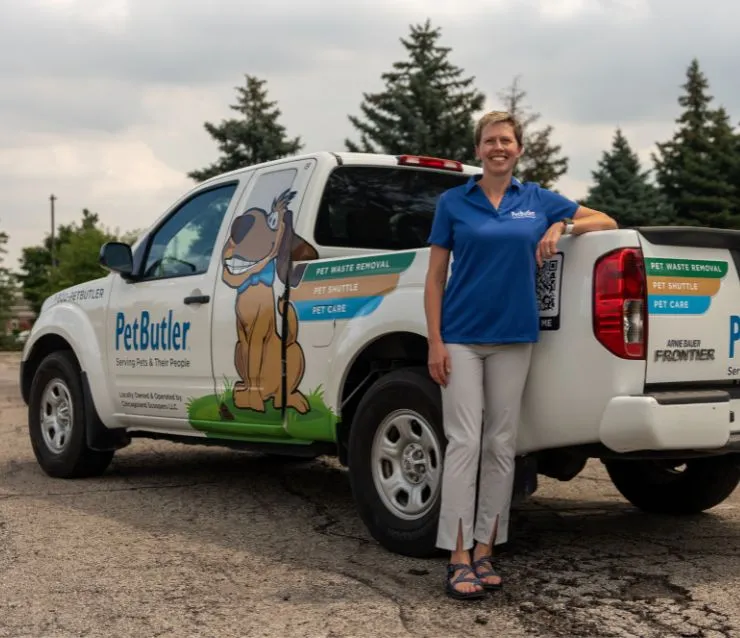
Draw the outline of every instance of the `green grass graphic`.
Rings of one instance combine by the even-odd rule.
[[[258,441],[281,440],[288,442],[334,441],[337,417],[325,403],[323,389],[321,385],[306,395],[310,408],[308,413],[302,415],[289,407],[287,411],[287,421],[284,429],[280,411],[275,409],[271,400],[265,403],[265,413],[240,409],[234,406],[232,395],[233,383],[224,377],[223,388],[218,393],[188,400],[187,407],[189,421],[193,427],[211,436],[217,437]]]

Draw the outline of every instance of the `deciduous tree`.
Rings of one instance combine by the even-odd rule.
[[[97,214],[83,208],[81,222],[58,226],[55,241],[55,251],[56,269],[51,266],[51,237],[47,234],[41,245],[25,247],[22,251],[20,272],[18,276],[23,294],[34,311],[38,313],[44,300],[49,296],[67,287],[106,275],[107,271],[99,265],[100,248],[105,242],[119,239],[119,234],[102,227]]]
[[[7,254],[7,246],[9,239],[8,234],[4,232],[0,232],[0,348],[4,348],[7,344],[8,338],[6,334],[6,326],[10,316],[11,307],[14,301],[15,295],[15,283],[12,275],[5,264],[5,257]]]
[[[552,188],[559,178],[567,172],[569,162],[568,158],[562,155],[562,147],[552,142],[551,136],[554,130],[551,124],[538,129],[534,125],[541,117],[540,113],[532,111],[531,107],[524,102],[527,94],[520,86],[520,77],[516,76],[509,87],[499,93],[498,97],[502,102],[505,109],[519,120],[523,129],[524,151],[517,165],[515,173],[520,180],[535,182],[546,188]]]

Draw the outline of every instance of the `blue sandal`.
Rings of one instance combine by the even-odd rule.
[[[491,576],[500,576],[495,570],[493,566],[493,560],[492,556],[488,555],[473,561],[472,565],[475,574],[479,579],[484,589],[489,590],[500,590],[502,587],[502,582],[500,579],[498,583],[486,582],[484,579]]]
[[[476,575],[470,565],[462,563],[448,564],[447,569],[446,592],[448,596],[459,600],[476,599],[483,598],[486,594],[483,584]],[[481,589],[468,592],[463,592],[455,588],[455,586],[462,583],[468,583],[481,586]],[[456,578],[451,579],[456,571],[462,571]]]

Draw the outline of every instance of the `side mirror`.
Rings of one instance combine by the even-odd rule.
[[[127,279],[131,278],[133,271],[133,256],[131,248],[128,244],[121,242],[107,242],[102,246],[99,257],[99,262],[102,267],[114,272],[118,273]]]

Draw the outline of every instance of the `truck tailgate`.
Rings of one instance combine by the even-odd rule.
[[[703,382],[740,380],[740,284],[737,265],[740,261],[740,232],[707,228],[656,227],[638,229],[645,265],[648,310],[647,315],[648,328],[646,384]]]

